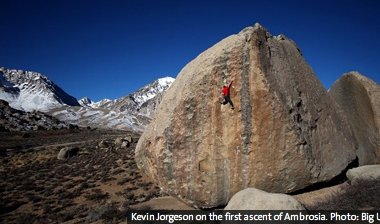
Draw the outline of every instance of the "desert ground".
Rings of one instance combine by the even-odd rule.
[[[17,132],[0,132],[0,223],[126,223],[126,214],[129,209],[169,209],[187,210],[194,209],[173,198],[166,195],[146,176],[139,171],[134,159],[134,150],[140,134],[124,131],[80,128],[45,131]],[[367,209],[371,210],[380,208],[380,181],[376,180],[351,185],[343,178],[333,183],[327,183],[315,189],[294,195],[307,209],[333,209]],[[57,158],[58,153],[65,148],[76,149],[76,153],[63,160]]]
[[[134,151],[139,135],[129,132],[109,130],[80,129],[76,130],[66,130],[44,131],[0,133],[0,175],[1,179],[0,186],[0,223],[62,223],[69,221],[68,223],[113,223],[119,223],[125,219],[124,212],[131,206],[161,195],[159,187],[154,184],[146,177],[140,173],[134,161]],[[56,159],[59,151],[66,147],[77,148],[77,153],[70,158],[63,160]],[[130,140],[122,146],[121,144],[125,137]]]

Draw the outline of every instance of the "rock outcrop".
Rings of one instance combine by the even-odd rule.
[[[346,74],[345,74],[338,80],[334,84],[329,92],[331,96],[340,106],[349,120],[358,145],[357,153],[360,165],[380,164],[380,86],[371,80],[357,72],[351,72]]]
[[[65,123],[51,116],[41,112],[27,112],[15,109],[9,106],[9,102],[0,99],[0,132],[25,131],[49,130],[64,129],[77,129],[78,126],[70,124]]]
[[[270,192],[282,193],[295,191],[315,183],[329,180],[342,172],[355,157],[355,147],[351,140],[353,136],[347,123],[336,105],[303,58],[301,53],[293,41],[282,35],[273,37],[260,24],[243,30],[238,34],[226,38],[201,54],[182,69],[177,78],[162,100],[154,118],[141,137],[136,148],[135,156],[139,167],[156,181],[164,191],[195,206],[204,208],[225,205],[236,192],[249,187],[254,187]],[[235,110],[219,103],[220,91],[224,81],[234,81],[230,97],[235,105]]]
[[[227,205],[224,210],[306,210],[296,199],[289,195],[276,193],[269,193],[258,189],[252,188],[247,188],[235,194],[231,199]]]

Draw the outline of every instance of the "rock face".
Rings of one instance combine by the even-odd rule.
[[[254,187],[270,192],[291,192],[321,181],[327,181],[341,172],[355,157],[355,148],[351,140],[353,136],[346,121],[337,107],[302,56],[294,42],[283,36],[272,36],[260,24],[242,30],[239,34],[228,37],[204,52],[184,67],[171,87],[164,96],[157,110],[156,115],[139,140],[135,153],[138,166],[155,180],[164,191],[195,206],[204,208],[225,205],[236,192],[249,187]],[[220,91],[224,81],[234,81],[230,97],[235,105],[235,110],[219,103]]]
[[[269,193],[258,189],[252,188],[247,188],[237,193],[233,196],[224,210],[305,210],[305,208],[295,199],[290,195],[274,193]]]
[[[329,93],[339,105],[342,109],[350,122],[352,128],[358,145],[358,149],[357,153],[360,165],[379,164],[380,162],[380,86],[375,83],[375,82],[356,72],[351,72],[344,75],[337,81],[333,85]]]

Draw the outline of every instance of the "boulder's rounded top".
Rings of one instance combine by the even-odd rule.
[[[355,78],[362,81],[368,81],[375,82],[364,75],[357,71],[351,71],[349,72],[345,73],[344,72],[343,77],[348,78]]]
[[[351,79],[355,79],[363,83],[367,83],[367,85],[373,85],[378,86],[378,84],[374,81],[362,74],[358,71],[349,71],[351,72],[344,73],[341,78],[336,81],[337,82],[342,79],[346,79],[344,80]]]
[[[364,75],[363,75],[358,71],[350,71],[348,72],[343,74],[344,77],[364,77]]]

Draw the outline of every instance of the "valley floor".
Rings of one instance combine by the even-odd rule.
[[[82,129],[78,130],[65,130],[10,133],[0,133],[0,223],[61,223],[65,222],[72,223],[113,222],[118,223],[126,218],[124,212],[131,206],[148,200],[154,197],[160,196],[160,189],[140,173],[134,161],[134,149],[139,136],[133,133],[111,130],[93,130]],[[79,151],[78,155],[64,161],[56,159],[58,153],[63,147],[77,147]],[[129,147],[119,147],[114,142],[119,137],[123,137],[131,136],[133,141]],[[108,147],[102,148],[98,146],[101,140]]]
[[[191,210],[192,208],[171,197],[164,197],[159,188],[140,172],[134,160],[134,151],[139,135],[135,133],[111,130],[77,129],[51,131],[17,132],[8,133],[0,132],[0,223],[125,223],[126,213],[129,209],[168,209]],[[345,182],[335,186],[293,196],[308,209],[316,210],[333,209],[379,209],[380,195],[380,180],[374,180],[351,185]],[[78,149],[78,154],[66,160],[58,160],[57,155],[62,148],[73,147]],[[120,139],[127,139],[132,140],[131,144],[125,148],[120,145]]]

